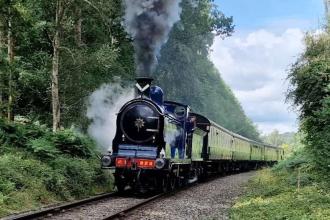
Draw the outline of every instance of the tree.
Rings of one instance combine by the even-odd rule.
[[[62,31],[62,23],[64,15],[65,9],[64,1],[60,0],[57,0],[56,3],[55,27],[55,31],[53,41],[53,48],[52,69],[52,100],[53,122],[53,132],[55,132],[59,129],[60,125],[60,110],[59,89],[59,64],[60,48],[61,38],[60,38]]]
[[[11,0],[8,0],[9,5],[8,6],[8,11],[7,30],[7,34],[8,60],[9,67],[8,92],[8,101],[7,116],[8,120],[13,120],[14,116],[12,112],[13,100],[13,72],[14,52],[14,42],[12,30],[13,21],[12,2]]]
[[[329,160],[330,154],[330,48],[330,34],[329,30],[327,30],[320,35],[316,36],[312,34],[307,35],[305,40],[306,46],[306,50],[292,67],[289,76],[291,87],[288,93],[288,99],[299,109],[301,124],[300,128],[306,135],[304,141],[306,148],[316,167],[328,175],[330,170],[330,164]]]
[[[5,70],[6,56],[4,52],[6,36],[5,38],[5,20],[0,18],[0,117],[2,118],[4,114],[4,92],[5,88],[4,83],[4,75]],[[2,6],[1,4],[0,6]],[[2,12],[1,14],[3,14]]]
[[[22,63],[20,61],[20,57],[18,51],[21,45],[21,39],[23,35],[21,31],[25,24],[24,15],[24,11],[25,9],[23,5],[24,1],[20,0],[0,0],[0,36],[0,51],[0,56],[0,71],[1,75],[0,84],[1,96],[0,100],[1,104],[1,113],[3,117],[6,113],[8,120],[13,120],[16,113],[15,110],[15,106],[19,95],[17,91],[17,80],[19,76],[19,72],[22,67]],[[6,47],[6,57],[3,56],[3,51],[5,45]]]
[[[82,12],[81,5],[76,3],[74,11],[74,15],[75,25],[74,23],[75,29],[74,27],[75,33],[75,38],[76,46],[78,47],[82,46]]]
[[[133,48],[121,25],[121,0],[108,1],[104,0],[64,0],[54,1],[32,0],[0,0],[0,113],[7,116],[9,108],[13,112],[50,125],[54,124],[54,129],[60,126],[69,126],[73,123],[80,125],[86,123],[84,116],[84,108],[86,104],[86,98],[89,94],[103,83],[111,82],[114,76],[119,76],[125,80],[134,78],[134,71]],[[9,5],[11,9],[12,41],[16,44],[8,44],[8,11]],[[13,45],[15,54],[13,63],[9,66],[8,51],[8,45]],[[12,104],[8,106],[9,94],[12,94]],[[10,69],[13,76],[10,85],[9,82]],[[13,88],[9,90],[9,85]]]

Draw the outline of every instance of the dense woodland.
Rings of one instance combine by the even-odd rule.
[[[5,0],[0,2],[1,14],[1,58],[1,96],[2,116],[11,120],[18,115],[25,116],[34,121],[38,120],[42,123],[53,125],[54,132],[61,126],[67,127],[74,123],[83,124],[85,99],[90,93],[103,83],[110,82],[114,76],[119,76],[124,80],[132,79],[134,75],[133,52],[131,44],[120,24],[121,16],[121,1],[44,1],[40,0],[20,1]]]
[[[108,1],[104,0],[58,0],[54,1],[32,0],[0,0],[0,95],[1,117],[10,120],[23,116],[29,120],[52,126],[55,132],[62,127],[67,128],[73,125],[85,131],[89,122],[85,116],[87,96],[104,83],[110,83],[120,78],[122,83],[127,85],[135,79],[134,52],[132,41],[125,32],[122,23],[123,8],[121,0]],[[240,105],[229,88],[223,81],[208,56],[214,37],[225,37],[230,36],[234,29],[232,17],[227,17],[209,0],[201,0],[195,1],[183,0],[181,19],[174,27],[167,43],[160,52],[158,67],[153,76],[164,89],[168,99],[185,102],[192,106],[193,110],[204,114],[225,127],[253,139],[258,139],[258,132],[252,123],[245,115]]]

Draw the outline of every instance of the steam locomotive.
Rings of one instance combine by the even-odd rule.
[[[283,149],[248,139],[232,132],[215,123],[204,116],[193,112],[189,106],[181,103],[163,100],[164,94],[160,87],[151,85],[153,79],[145,77],[137,78],[136,89],[136,98],[126,103],[120,110],[117,116],[117,130],[112,146],[112,151],[101,158],[102,169],[114,169],[115,184],[119,192],[123,191],[128,186],[139,192],[155,189],[165,192],[202,179],[211,173],[224,173],[254,169],[267,164],[272,164],[283,159],[284,153]]]

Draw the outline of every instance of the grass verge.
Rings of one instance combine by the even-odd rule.
[[[282,220],[286,219],[301,220],[307,219],[330,220],[330,191],[326,182],[324,182],[312,171],[305,166],[296,169],[288,168],[288,161],[283,163],[272,169],[266,169],[259,171],[255,177],[248,183],[247,193],[238,200],[231,210],[230,214],[230,218],[234,220],[242,220],[247,219],[252,220],[275,219]]]

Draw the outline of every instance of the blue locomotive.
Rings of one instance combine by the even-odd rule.
[[[193,182],[205,177],[210,173],[224,173],[236,170],[248,170],[267,164],[272,164],[283,158],[284,153],[283,149],[250,140],[232,132],[218,125],[202,115],[192,112],[190,107],[184,104],[170,101],[164,101],[161,87],[151,85],[153,79],[145,77],[137,78],[136,89],[136,98],[126,103],[120,110],[117,116],[117,128],[112,147],[112,153],[103,156],[101,160],[103,169],[115,168],[115,184],[118,190],[122,191],[128,186],[139,192],[154,189],[165,191]]]

